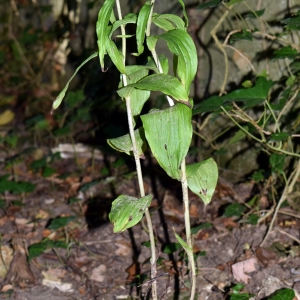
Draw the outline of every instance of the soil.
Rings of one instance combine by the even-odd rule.
[[[87,150],[84,155],[58,160],[50,165],[56,172],[48,177],[42,177],[42,171],[33,172],[29,166],[36,159],[32,153],[12,169],[2,169],[1,175],[11,173],[11,178],[36,184],[34,192],[18,195],[6,192],[2,197],[7,205],[0,209],[1,256],[9,273],[0,277],[0,284],[2,288],[0,299],[36,300],[107,299],[150,299],[151,291],[148,237],[145,219],[133,228],[120,233],[113,233],[113,225],[107,220],[112,200],[121,194],[138,196],[135,174],[130,172],[132,166],[125,165],[116,167],[117,159],[100,154],[92,159]],[[260,218],[273,207],[271,201],[254,182],[233,183],[223,178],[230,178],[227,171],[220,174],[220,179],[213,200],[205,207],[196,195],[190,194],[190,210],[197,267],[197,299],[229,299],[233,287],[239,283],[245,285],[241,292],[251,294],[253,299],[264,299],[283,288],[293,288],[295,292],[300,292],[300,260],[298,244],[299,238],[299,218],[290,211],[288,207],[282,208],[273,229],[262,244],[268,230],[272,214],[256,225],[249,224],[246,212],[242,217],[224,217],[224,208],[233,203],[245,203],[255,195],[258,196],[261,213]],[[173,229],[184,239],[185,235],[180,189],[176,182],[164,179],[161,171],[154,167],[150,168],[146,159],[145,164],[145,186],[147,193],[152,193],[154,197],[150,209],[157,242],[158,270],[157,282],[159,299],[189,299],[189,279],[186,258],[181,248],[177,250]],[[68,248],[46,247],[42,253],[28,262],[28,248],[46,238],[55,242],[60,241],[68,244]],[[65,228],[53,230],[50,224],[54,219],[69,216],[76,217]],[[108,174],[101,174],[101,170],[115,164],[115,168],[109,167]],[[45,155],[50,150],[39,149]]]

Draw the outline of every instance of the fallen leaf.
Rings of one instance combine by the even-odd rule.
[[[242,282],[247,284],[251,277],[246,274],[246,273],[250,273],[256,271],[256,265],[258,264],[256,258],[252,258],[242,261],[238,262],[232,265],[232,272],[234,277],[238,282]]]
[[[103,282],[105,278],[106,268],[106,266],[102,264],[97,267],[93,269],[91,275],[88,277],[92,280],[99,282]]]
[[[123,257],[130,255],[132,251],[132,248],[130,243],[124,240],[120,240],[116,242],[115,243],[115,244],[117,247],[115,254],[119,256],[125,256]]]
[[[6,125],[10,123],[14,119],[15,115],[11,110],[8,109],[6,110],[1,114],[0,115],[0,126]]]
[[[127,281],[131,282],[134,281],[137,274],[138,268],[139,270],[139,265],[137,263],[133,263],[133,264],[129,266],[126,270],[126,271],[128,274],[128,276]]]

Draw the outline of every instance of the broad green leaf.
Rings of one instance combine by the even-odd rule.
[[[241,129],[239,130],[238,131],[234,136],[229,142],[229,145],[233,144],[237,142],[246,137],[246,135],[245,130],[247,133],[249,129],[249,127],[248,126],[245,126],[243,127],[245,131],[242,130]]]
[[[187,178],[188,187],[196,194],[201,198],[204,204],[208,204],[211,200],[217,183],[218,177],[218,170],[216,162],[211,158],[210,158],[202,162],[189,165],[186,166]]]
[[[29,182],[14,182],[14,186],[13,191],[12,189],[13,194],[20,194],[33,192],[35,189],[35,187],[36,185]]]
[[[128,24],[135,24],[137,20],[137,15],[135,14],[130,13],[123,18],[125,19],[119,20],[113,23],[109,38],[111,38],[112,35],[115,30],[119,28],[119,27],[123,25],[126,26]]]
[[[108,37],[107,30],[107,29],[111,15],[113,11],[113,7],[115,2],[115,0],[105,0],[103,5],[100,10],[98,14],[98,19],[96,25],[97,43],[99,51],[99,55],[100,65],[102,69],[103,72],[104,70],[104,56],[106,52],[106,46]]]
[[[274,51],[274,55],[273,60],[282,59],[289,58],[287,59],[293,60],[299,56],[299,55],[298,51],[290,46],[286,46]]]
[[[107,52],[111,59],[114,64],[117,68],[121,74],[126,74],[126,71],[124,63],[124,57],[120,51],[119,51],[114,42],[109,39],[107,39],[106,48]]]
[[[30,246],[29,245],[28,252],[28,261],[31,261],[32,259],[37,257],[43,253],[46,249],[51,248],[52,248],[53,244],[53,242],[49,240],[45,240],[39,243],[34,244]]]
[[[221,97],[215,96],[213,96],[209,98],[200,103],[195,105],[193,109],[193,115],[200,114],[198,113],[203,113],[215,110],[220,109],[220,107],[224,105],[224,102]]]
[[[49,177],[56,173],[56,170],[48,166],[46,166],[43,171],[42,176],[45,178]]]
[[[72,91],[68,92],[66,96],[65,101],[70,108],[73,108],[84,100],[85,98],[83,90],[79,90],[75,91]]]
[[[191,84],[196,74],[198,63],[197,53],[195,45],[192,39],[188,33],[183,30],[179,29],[175,29],[158,36],[158,38],[166,41],[171,52],[176,56],[178,60],[178,64],[176,70],[176,72],[182,83],[185,88],[186,92],[189,93]]]
[[[141,198],[140,199],[125,195],[121,195],[113,201],[112,206],[111,213],[110,211],[109,217],[110,221],[114,224],[114,231],[115,233],[123,231],[137,224],[141,220],[146,209],[150,206],[153,197],[151,194]]]
[[[168,74],[169,69],[169,65],[168,58],[164,55],[159,55],[158,58],[164,74]],[[156,73],[160,73],[157,68],[156,65],[155,61],[154,61],[153,57],[148,57],[147,67],[148,66],[149,66],[153,68],[153,71],[154,69]]]
[[[143,89],[141,90],[159,91],[172,97],[176,100],[180,102],[187,104],[185,105],[190,105],[188,99],[189,101],[188,95],[182,85],[177,78],[169,75],[163,74],[154,74],[146,77],[135,83],[122,88],[122,89],[118,90],[118,94],[122,97],[130,96],[132,92],[132,88]]]
[[[291,135],[285,132],[280,132],[282,133],[275,133],[270,136],[268,141],[271,142],[278,142],[286,140],[286,139]]]
[[[57,230],[68,225],[68,224],[76,218],[75,216],[68,216],[66,217],[60,217],[53,219],[48,227],[49,229],[53,230]]]
[[[129,155],[132,155],[133,151],[132,142],[129,134],[116,138],[106,140],[108,144],[114,149],[121,152],[124,152]],[[142,158],[146,147],[145,141],[145,137],[144,132],[142,127],[134,131],[137,144],[138,152],[139,156]]]
[[[287,155],[283,154],[273,153],[270,157],[270,164],[272,168],[272,172],[274,172],[283,173],[283,169],[286,156]]]
[[[146,32],[146,29],[149,17],[152,7],[152,5],[150,1],[147,1],[141,9],[138,15],[137,21],[136,34],[137,47],[138,53],[134,53],[132,54],[138,56],[143,53],[144,49],[143,43],[144,43],[145,36]]]
[[[245,210],[246,208],[245,206],[238,203],[234,203],[229,205],[225,208],[225,211],[223,215],[225,217],[231,217],[235,216],[240,217]]]
[[[56,99],[53,103],[52,108],[53,110],[57,109],[60,105],[65,95],[70,83],[72,80],[76,75],[82,66],[83,66],[89,61],[94,58],[98,55],[98,52],[95,52],[85,60],[84,61],[75,71],[74,73],[64,88],[56,98]]]
[[[191,109],[185,105],[179,103],[171,107],[163,110],[156,110],[141,116],[146,138],[153,154],[162,168],[165,170],[170,177],[175,179],[180,180],[180,165],[187,154],[191,141],[192,136],[191,115]]]
[[[261,9],[263,10],[259,10],[254,12],[248,12],[244,14],[243,15],[244,18],[257,19],[255,18],[259,17],[263,15],[265,11],[265,9]]]
[[[175,15],[171,14],[161,14],[163,15],[157,14],[153,14],[153,15],[152,19],[154,24],[163,29],[167,31],[175,29],[180,29],[185,30],[185,24],[183,20],[179,17]]]
[[[192,249],[188,246],[186,242],[175,232],[174,228],[173,228],[175,236],[180,245],[182,246],[187,253],[187,254],[189,253],[193,253]]]
[[[202,9],[215,7],[219,5],[222,1],[223,0],[209,0],[211,1],[207,1],[204,3],[200,4],[197,8],[197,10],[201,10]]]
[[[175,252],[181,248],[181,247],[180,243],[171,243],[167,244],[163,247],[162,252],[167,254],[171,254]]]
[[[268,300],[291,300],[295,299],[295,293],[293,289],[285,288],[280,290],[279,290],[275,292],[275,294],[269,297],[268,296]]]

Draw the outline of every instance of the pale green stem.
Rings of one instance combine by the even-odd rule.
[[[142,171],[140,161],[137,145],[134,133],[134,128],[133,119],[130,102],[130,96],[125,98],[126,103],[127,115],[128,119],[129,131],[132,143],[133,148],[133,152],[135,161],[137,174],[140,193],[140,196],[143,197],[145,196],[145,192],[144,188]],[[151,217],[148,209],[145,210],[145,215],[149,232],[150,245],[151,251],[151,279],[155,279],[157,275],[156,262],[156,254],[155,241],[152,223]],[[125,66],[126,48],[125,27],[121,25],[121,30],[123,38],[122,39],[122,51],[124,58],[124,64]],[[152,299],[157,300],[157,289],[156,280],[152,280]],[[119,20],[122,20],[122,16],[120,4],[119,0],[117,0],[116,3],[118,14]],[[122,74],[123,85],[126,86],[127,84],[127,78],[125,74]]]
[[[190,220],[189,207],[188,188],[186,172],[186,164],[184,159],[181,164],[181,181],[183,197],[184,209],[184,213],[185,225],[187,244],[191,251],[190,255],[188,255],[189,261],[189,266],[191,273],[191,289],[190,300],[194,300],[195,296],[196,282],[196,272],[194,259],[193,250],[193,245],[191,231]]]

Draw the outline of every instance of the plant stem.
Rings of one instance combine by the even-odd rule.
[[[189,204],[188,192],[188,188],[186,172],[186,164],[184,159],[181,165],[181,181],[183,197],[184,209],[184,213],[185,225],[186,235],[187,245],[191,248],[191,252],[188,256],[189,262],[189,266],[191,273],[191,289],[190,300],[194,300],[195,296],[196,282],[196,272],[194,258],[193,251],[193,247],[190,223]]]
[[[135,161],[137,174],[140,193],[140,196],[143,197],[145,196],[145,192],[144,188],[142,171],[135,137],[133,119],[130,102],[130,97],[126,97],[125,101],[126,101],[127,116],[128,118],[129,131],[132,143],[133,148],[133,152]],[[156,252],[154,235],[151,217],[148,209],[145,210],[145,215],[149,232],[150,245],[151,251],[151,279],[155,279],[157,274],[156,265]],[[156,280],[152,280],[152,299],[157,300],[157,289]],[[124,58],[124,64],[125,66],[126,48],[126,38],[122,37],[122,51]],[[119,20],[122,20],[122,16],[120,4],[119,0],[116,0],[117,11]],[[125,74],[122,74],[123,85],[126,86],[127,84],[127,78]],[[123,36],[125,36],[125,27],[121,25],[121,31]]]

